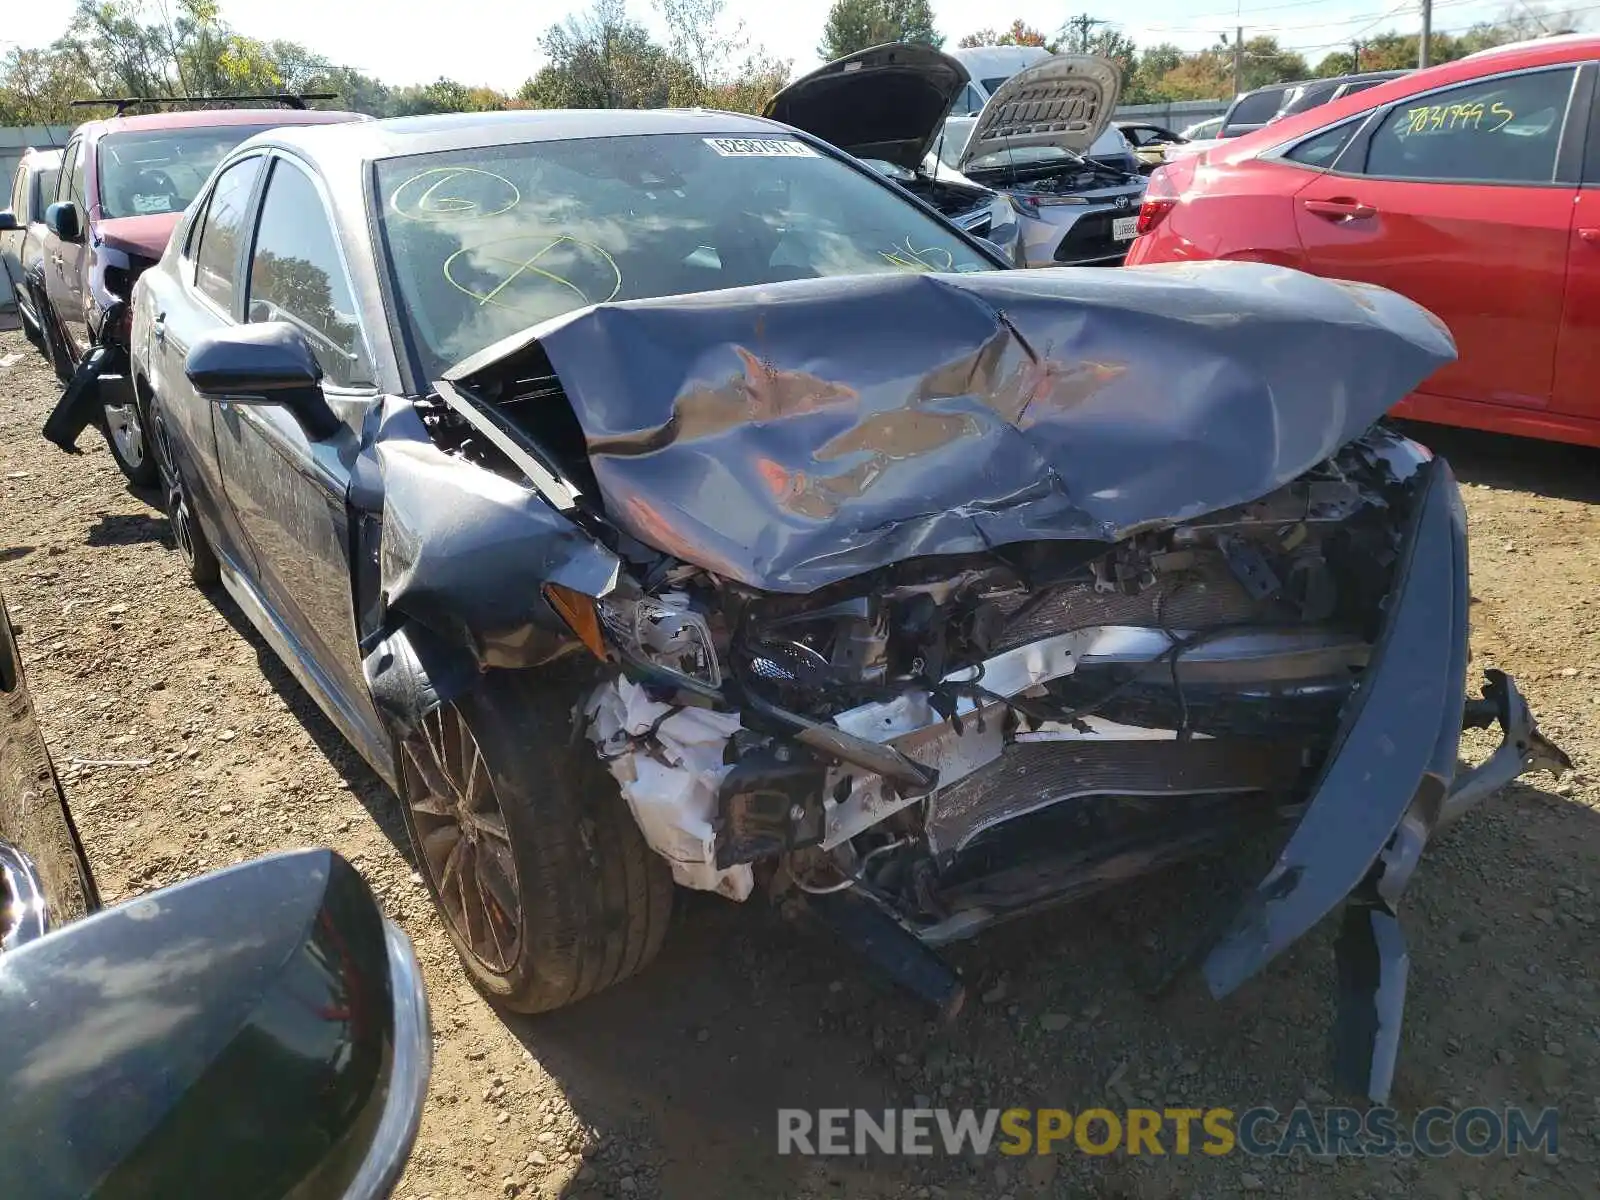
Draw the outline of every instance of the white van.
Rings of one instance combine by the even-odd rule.
[[[967,68],[971,80],[951,109],[942,134],[936,142],[938,158],[950,168],[958,165],[979,113],[992,95],[1005,81],[1028,67],[1053,56],[1043,47],[1019,46],[984,46],[944,51]],[[1109,124],[1084,153],[1087,158],[1137,174],[1139,166],[1133,146],[1115,125]]]

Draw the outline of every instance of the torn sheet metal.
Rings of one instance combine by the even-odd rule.
[[[732,766],[723,762],[726,745],[741,723],[739,714],[696,708],[678,708],[649,699],[641,687],[623,678],[597,687],[585,704],[589,735],[620,788],[648,845],[668,862],[678,885],[717,893],[736,901],[746,900],[753,889],[753,872],[748,864],[717,869],[714,826],[719,785]]]
[[[1327,458],[1455,354],[1449,334],[1426,310],[1391,292],[1260,264],[1211,262],[1119,270],[852,276],[603,305],[569,313],[478,353],[446,375],[469,386],[537,341],[549,358],[579,421],[605,508],[631,535],[668,553],[763,589],[799,593],[911,556],[969,553],[1036,538],[1118,540],[1141,527],[1170,524],[1267,494]]]

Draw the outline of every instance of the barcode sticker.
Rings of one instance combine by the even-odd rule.
[[[817,153],[804,143],[792,139],[742,138],[703,138],[708,146],[722,157],[815,157]]]

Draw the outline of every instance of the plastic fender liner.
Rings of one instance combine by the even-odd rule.
[[[468,651],[450,643],[417,622],[407,621],[373,648],[363,659],[363,671],[375,706],[392,733],[402,739],[417,729],[424,715],[471,689],[479,674],[478,665]]]
[[[1465,519],[1453,473],[1441,457],[1426,465],[1405,536],[1384,625],[1367,670],[1353,697],[1305,814],[1272,868],[1204,962],[1203,970],[1213,996],[1225,997],[1262,968],[1362,885],[1409,811],[1430,828],[1453,778],[1464,705],[1468,603]]]

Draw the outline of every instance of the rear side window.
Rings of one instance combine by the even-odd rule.
[[[1285,156],[1289,160],[1318,168],[1328,168],[1332,165],[1361,124],[1361,120],[1355,120],[1318,133],[1295,146]]]
[[[1264,124],[1276,116],[1287,89],[1276,88],[1240,97],[1226,119],[1226,126],[1231,127],[1242,124]]]
[[[225,311],[233,313],[241,235],[250,197],[263,160],[258,155],[235,162],[220,174],[212,190],[204,221],[198,233],[195,286]]]
[[[45,210],[50,203],[58,186],[59,168],[47,168],[39,172],[34,180],[31,194],[28,198],[28,221],[33,222],[41,221]]]
[[[1400,179],[1521,183],[1547,183],[1552,181],[1576,68],[1567,67],[1546,71],[1487,79],[1400,102],[1387,115],[1372,138],[1366,165],[1368,175]]]
[[[1367,90],[1389,81],[1384,79],[1373,79],[1353,82],[1347,85],[1338,93],[1338,98]]]
[[[247,318],[252,322],[286,320],[299,327],[307,337],[329,382],[344,386],[371,382],[371,372],[366,368],[351,287],[339,255],[334,231],[319,193],[308,175],[281,158],[274,166],[262,203],[250,270]]]

